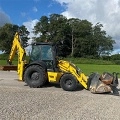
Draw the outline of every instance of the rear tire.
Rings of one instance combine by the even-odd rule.
[[[36,88],[41,87],[46,83],[47,79],[47,72],[45,72],[45,69],[38,65],[32,65],[28,67],[25,71],[24,75],[24,79],[28,86],[32,88]]]
[[[76,78],[71,74],[65,74],[61,77],[60,81],[60,85],[63,90],[68,91],[75,91],[77,88],[77,84],[78,86]]]

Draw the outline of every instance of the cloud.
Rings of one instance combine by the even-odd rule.
[[[39,20],[35,19],[33,20],[31,20],[23,23],[23,24],[27,29],[30,33],[28,37],[30,38],[28,42],[28,44],[31,44],[33,40],[32,39],[35,35],[34,36],[33,31],[34,27]],[[27,55],[31,49],[31,47],[29,45],[26,49]]]
[[[33,7],[33,12],[37,12],[39,10],[35,7]]]
[[[104,25],[104,29],[107,33],[109,35],[113,37],[114,40],[115,38],[116,43],[114,47],[116,48],[120,48],[120,41],[119,43],[120,35],[120,0],[53,0],[57,2],[58,2],[66,9],[62,14],[68,18],[75,17],[73,18],[86,19],[94,24],[97,24],[95,23],[99,22]]]
[[[26,16],[26,12],[21,12],[21,16],[24,17]]]
[[[6,23],[11,23],[10,17],[4,12],[1,10],[0,11],[0,26],[2,26]]]
[[[29,43],[31,43],[32,39],[32,37],[36,36],[33,34],[34,25],[35,26],[38,21],[37,19],[33,19],[35,20],[31,20],[23,23],[23,24],[27,29],[30,33],[29,35],[30,39]]]

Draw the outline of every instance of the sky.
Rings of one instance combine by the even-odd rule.
[[[0,26],[4,25],[6,23],[10,23],[15,24],[21,26],[21,25],[25,25],[28,29],[31,32],[35,24],[37,23],[41,16],[45,15],[48,16],[51,14],[55,13],[57,14],[61,14],[67,17],[68,18],[78,18],[83,20],[86,19],[91,22],[94,25],[99,22],[99,23],[103,24],[103,31],[104,29],[107,33],[107,35],[109,35],[115,40],[116,44],[114,44],[114,53],[120,53],[120,8],[120,0],[0,0]],[[32,32],[29,36],[33,36]]]

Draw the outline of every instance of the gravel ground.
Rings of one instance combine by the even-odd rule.
[[[115,96],[108,94],[93,94],[86,90],[79,90],[75,92],[71,92],[63,91],[59,86],[55,86],[55,85],[42,88],[30,88],[23,82],[18,81],[18,77],[16,72],[0,71],[0,120],[120,120],[120,98],[119,96]]]

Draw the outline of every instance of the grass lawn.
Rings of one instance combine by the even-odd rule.
[[[97,72],[101,74],[104,72],[108,72],[112,73],[115,72],[119,72],[120,74],[120,65],[103,65],[89,64],[76,64],[82,71],[85,75],[89,75],[93,72]],[[0,60],[0,66],[4,65],[8,65],[7,64],[6,60]],[[17,65],[17,61],[13,61],[13,64],[16,65]],[[119,76],[120,78],[120,75]]]
[[[4,65],[8,65],[7,62],[7,60],[0,60],[0,66]],[[13,61],[12,63],[13,65],[17,65],[17,61]]]
[[[119,72],[120,74],[120,65],[102,65],[88,64],[76,64],[83,72],[85,75],[89,75],[93,72],[97,72],[101,74],[104,72],[108,72],[112,73],[115,72]],[[120,76],[119,75],[119,77],[120,77]]]

